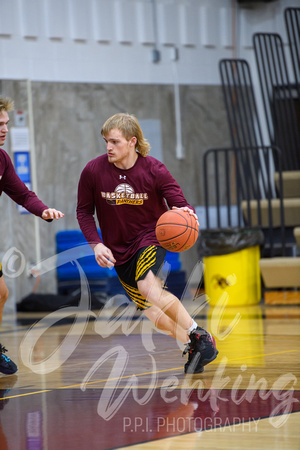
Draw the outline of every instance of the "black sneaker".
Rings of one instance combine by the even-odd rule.
[[[7,350],[7,349],[0,344],[0,372],[6,374],[11,374],[15,373],[18,369],[15,363],[8,357],[3,354],[8,351]]]
[[[218,351],[216,348],[215,340],[212,335],[199,326],[189,335],[191,342],[187,346],[183,353],[183,355],[188,352],[189,354],[187,363],[185,365],[185,373],[202,373],[204,370],[204,366],[208,364],[214,360],[218,356]]]
[[[204,370],[204,368],[199,362],[201,355],[199,352],[195,354],[191,349],[190,344],[187,344],[187,346],[183,353],[183,355],[187,353],[188,353],[188,360],[186,363],[184,367],[184,372],[187,373],[202,373]]]

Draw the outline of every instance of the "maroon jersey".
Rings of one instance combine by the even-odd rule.
[[[94,218],[95,209],[97,215],[103,242],[112,252],[116,260],[116,265],[122,264],[130,259],[139,248],[150,245],[159,245],[155,233],[155,228],[158,218],[170,207],[180,207],[189,206],[178,184],[163,164],[151,156],[143,157],[139,154],[135,165],[127,170],[120,169],[108,161],[106,153],[89,162],[82,172],[79,183],[78,190],[77,218],[81,229],[86,239],[92,247],[101,242]]]
[[[13,165],[11,160],[9,156],[4,150],[0,149],[0,195],[4,192],[13,200],[20,205],[26,208],[30,212],[35,215],[41,217],[44,210],[49,208],[41,201],[39,199],[34,192],[30,191],[26,186],[20,179],[16,173]]]

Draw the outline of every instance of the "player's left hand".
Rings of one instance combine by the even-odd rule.
[[[189,214],[193,216],[196,220],[199,226],[199,224],[198,217],[193,210],[186,206],[187,207],[180,207],[180,208],[173,206],[172,209],[180,209],[187,212]]]
[[[55,219],[63,218],[64,216],[64,214],[62,212],[52,208],[47,208],[49,209],[44,210],[42,214],[42,217],[44,220]]]

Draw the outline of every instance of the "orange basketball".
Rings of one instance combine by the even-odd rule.
[[[172,252],[182,252],[191,248],[195,243],[198,237],[199,231],[199,227],[195,217],[180,209],[170,210],[161,215],[156,225],[156,237],[162,247]]]

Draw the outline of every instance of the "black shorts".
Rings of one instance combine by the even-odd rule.
[[[1,262],[0,265],[0,279],[3,275]]]
[[[138,252],[127,262],[121,265],[114,267],[117,273],[120,281],[132,301],[137,305],[139,309],[147,309],[153,305],[143,297],[138,290],[137,282],[144,279],[150,270],[156,275],[162,267],[163,265],[166,254],[166,250],[153,244],[152,246],[144,247],[138,250]]]

